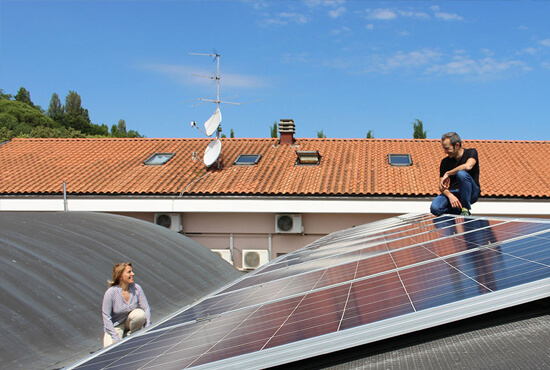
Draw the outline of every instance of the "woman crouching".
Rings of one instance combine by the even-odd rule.
[[[104,327],[104,348],[139,330],[151,324],[150,315],[150,308],[144,293],[140,285],[134,283],[134,274],[131,263],[119,263],[114,266],[113,271],[113,280],[109,282],[109,287],[105,293],[102,308],[102,312]]]

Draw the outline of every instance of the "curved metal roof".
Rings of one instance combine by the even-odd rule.
[[[128,217],[108,214],[80,212],[37,213],[0,212],[0,332],[0,348],[1,368],[54,368],[66,365],[102,347],[101,302],[115,263],[127,261],[132,262],[136,275],[136,282],[143,287],[151,307],[153,322],[222,287],[241,276],[239,272],[205,247],[182,235],[148,222]]]

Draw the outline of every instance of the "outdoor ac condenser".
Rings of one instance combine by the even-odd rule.
[[[256,269],[270,261],[269,260],[269,254],[268,250],[252,250],[244,249],[242,252],[242,268],[247,270],[251,270]]]
[[[277,233],[303,233],[302,218],[302,214],[277,214],[275,217],[275,229]]]
[[[156,224],[167,228],[174,231],[179,232],[183,230],[181,218],[181,215],[177,213],[156,213],[154,219]]]

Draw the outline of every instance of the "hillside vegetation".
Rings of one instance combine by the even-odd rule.
[[[116,125],[112,125],[111,129],[105,124],[98,125],[91,122],[88,110],[82,107],[81,98],[78,93],[70,90],[63,105],[56,92],[52,95],[49,106],[46,111],[31,101],[30,93],[22,86],[16,95],[6,94],[0,88],[0,143],[10,140],[15,137],[38,138],[119,137],[125,137],[136,138],[143,137],[138,131],[126,129],[126,122],[121,118]]]

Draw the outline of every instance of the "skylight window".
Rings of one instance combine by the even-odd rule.
[[[296,153],[298,157],[296,164],[299,165],[318,165],[320,162],[321,157],[318,151],[296,151]]]
[[[410,154],[388,154],[388,160],[390,165],[395,166],[411,166],[412,164],[412,158]]]
[[[240,154],[238,158],[235,160],[234,164],[237,165],[253,165],[257,164],[260,160],[261,158],[261,154]]]
[[[167,163],[175,154],[173,153],[155,153],[155,154],[148,158],[144,163],[146,165],[163,165]]]

